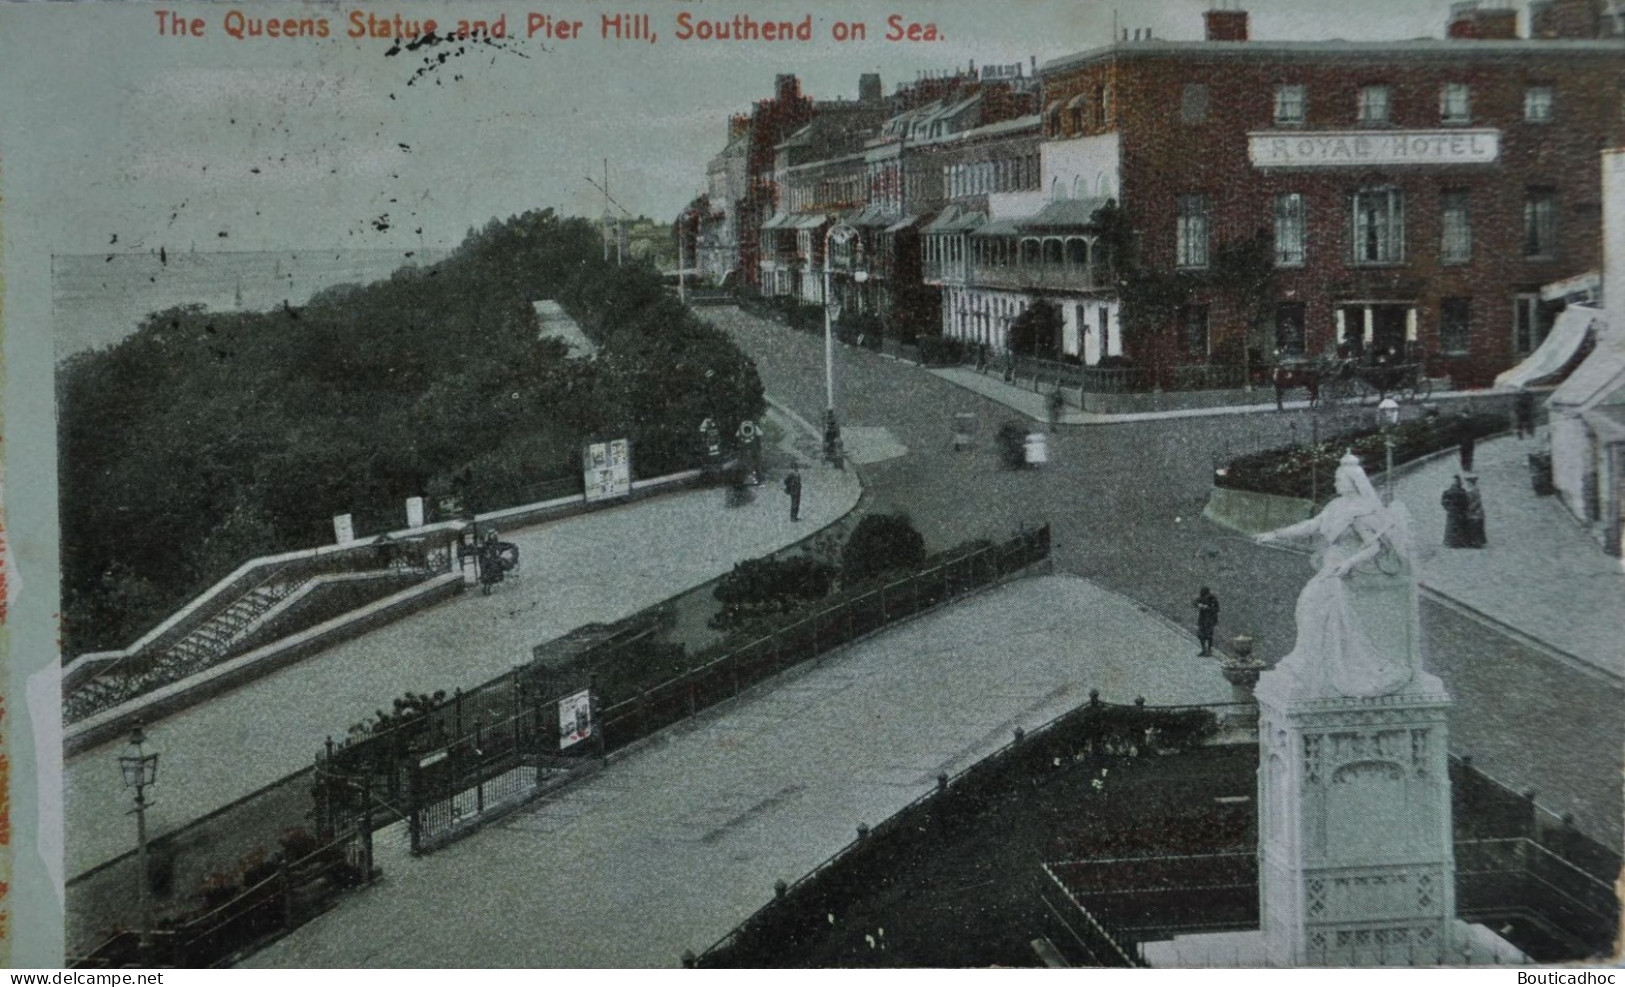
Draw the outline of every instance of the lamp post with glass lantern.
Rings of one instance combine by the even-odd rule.
[[[145,788],[155,783],[159,755],[155,752],[147,753],[144,747],[146,739],[139,723],[132,732],[129,745],[119,759],[124,786],[135,789],[133,813],[137,818],[138,856],[138,905],[140,921],[138,945],[142,963],[150,963],[151,943],[151,919],[148,889],[147,840],[145,812],[149,804],[145,798]]]
[[[1385,397],[1378,405],[1378,414],[1386,452],[1385,489],[1387,503],[1392,503],[1393,493],[1394,444],[1392,428],[1398,424],[1400,413],[1400,407],[1392,397]]]

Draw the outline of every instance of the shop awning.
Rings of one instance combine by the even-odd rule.
[[[1608,330],[1602,314],[1596,310],[1572,305],[1558,319],[1580,307],[1601,323],[1597,327],[1597,343],[1593,350],[1550,396],[1549,403],[1552,408],[1577,409],[1604,401],[1625,385],[1625,333]]]
[[[784,214],[776,214],[766,221],[760,226],[760,230],[773,230],[787,228],[794,222],[794,217]]]
[[[1570,305],[1559,314],[1551,330],[1539,347],[1518,365],[1497,376],[1495,386],[1515,388],[1534,385],[1560,374],[1570,363],[1592,331],[1593,322],[1602,317],[1600,310],[1580,305]]]
[[[900,232],[912,228],[921,222],[925,218],[922,216],[907,216],[900,220],[885,228],[883,232],[890,234]]]
[[[819,214],[814,214],[800,217],[794,220],[792,224],[795,229],[802,230],[807,230],[820,228],[828,221],[826,216]]]

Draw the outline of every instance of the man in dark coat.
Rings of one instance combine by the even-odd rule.
[[[791,521],[799,521],[799,511],[802,489],[802,480],[796,468],[792,467],[784,482],[785,493],[789,496],[791,505]]]
[[[1219,613],[1219,601],[1209,588],[1205,586],[1200,589],[1199,594],[1194,602],[1197,612],[1197,628],[1199,643],[1201,647],[1200,656],[1211,656],[1214,636]]]
[[[1452,548],[1468,547],[1467,518],[1469,503],[1469,497],[1462,484],[1462,478],[1457,475],[1452,486],[1448,487],[1441,497],[1441,504],[1446,513],[1446,524],[1444,534],[1444,546]]]
[[[1484,509],[1476,477],[1468,476],[1466,480],[1466,489],[1467,503],[1465,528],[1468,548],[1484,548],[1487,543]]]
[[[1535,398],[1533,393],[1526,388],[1520,388],[1515,397],[1514,405],[1517,434],[1518,438],[1533,437],[1535,430]]]
[[[1459,448],[1460,465],[1463,473],[1472,473],[1475,448],[1475,438],[1470,421],[1464,417],[1458,427],[1460,437]]]

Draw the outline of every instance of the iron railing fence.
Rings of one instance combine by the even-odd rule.
[[[138,917],[82,953],[69,944],[68,966],[79,968],[160,967],[198,968],[229,965],[231,960],[271,938],[296,928],[326,909],[337,896],[370,883],[376,875],[372,862],[371,834],[359,828],[339,835],[318,848],[296,855],[287,852],[234,875],[235,884],[219,884],[197,898],[188,912],[159,919],[149,931],[150,946],[143,951]]]
[[[1020,571],[1050,555],[1050,532],[1046,525],[947,560],[915,574],[872,588],[861,588],[788,625],[620,697],[594,696],[593,743],[562,747],[559,702],[574,691],[594,688],[599,670],[622,664],[644,667],[661,622],[659,606],[608,627],[577,629],[578,648],[538,646],[531,662],[476,687],[436,701],[384,729],[329,743],[317,762],[317,821],[322,834],[354,826],[360,813],[370,812],[375,826],[405,815],[410,821],[413,851],[428,851],[533,798],[591,765],[593,756],[618,749],[740,693],[790,667]],[[399,809],[392,815],[376,807],[377,796]]]

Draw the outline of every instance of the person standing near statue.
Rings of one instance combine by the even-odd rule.
[[[1481,495],[1476,477],[1468,476],[1466,480],[1466,498],[1465,525],[1466,547],[1483,548],[1487,543],[1484,510]]]
[[[797,469],[793,466],[784,480],[784,490],[790,499],[790,519],[794,522],[799,520],[799,512],[802,490],[802,480]]]
[[[1213,642],[1220,608],[1218,598],[1210,591],[1209,587],[1202,586],[1194,603],[1197,613],[1197,633],[1201,650],[1199,656],[1208,657],[1212,655]]]
[[[1469,506],[1469,496],[1463,485],[1461,476],[1457,474],[1452,485],[1445,490],[1441,497],[1441,504],[1446,514],[1446,522],[1443,543],[1445,547],[1454,548],[1470,547],[1468,538],[1467,517]]]

